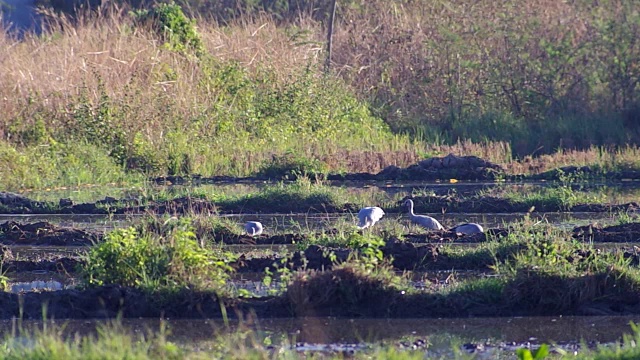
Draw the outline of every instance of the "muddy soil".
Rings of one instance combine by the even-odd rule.
[[[0,225],[0,244],[9,245],[34,245],[67,246],[92,245],[102,240],[101,234],[74,228],[62,227],[46,222],[27,223],[23,224],[13,221],[8,221]],[[211,238],[220,243],[232,245],[244,244],[251,245],[273,245],[302,244],[309,243],[313,237],[328,236],[339,231],[335,229],[312,235],[293,233],[271,235],[263,234],[253,237],[241,234],[237,234],[227,231],[221,231],[213,232],[209,229],[204,228],[195,230],[198,238],[204,237]],[[604,227],[595,224],[574,228],[573,237],[582,241],[603,242],[640,242],[640,223],[628,223],[628,224]],[[487,229],[485,233],[467,235],[448,231],[431,231],[420,234],[408,233],[403,236],[406,242],[420,244],[473,243],[478,243],[508,235],[510,230],[506,228]]]
[[[114,318],[120,314],[127,318],[147,317],[154,318],[164,317],[173,318],[222,318],[221,302],[226,309],[227,316],[234,319],[238,313],[246,314],[253,312],[260,317],[290,317],[291,313],[284,300],[280,298],[238,299],[220,299],[216,294],[186,291],[176,294],[147,294],[139,290],[117,286],[105,286],[83,290],[66,290],[42,292],[30,292],[22,294],[16,294],[0,292],[0,318],[5,319],[16,318],[22,315],[22,319],[36,319],[41,320],[43,316],[43,305],[46,304],[46,316],[57,319],[82,318]]]
[[[573,237],[582,241],[605,242],[636,242],[640,243],[640,223],[629,223],[625,224],[604,227],[597,224],[592,224],[574,228],[573,231]]]
[[[400,181],[427,181],[457,179],[462,180],[492,180],[505,177],[505,171],[501,166],[475,156],[458,156],[450,154],[444,157],[435,157],[426,159],[405,168],[394,166],[389,166],[376,174],[368,173],[332,174],[327,175],[321,174],[313,174],[307,175],[314,179],[332,180],[375,181],[393,180]],[[158,177],[151,180],[158,184],[175,184],[179,185],[190,184],[222,183],[265,180],[297,180],[296,174],[284,169],[283,173],[275,173],[271,176],[263,176],[236,178],[225,176],[204,177],[196,175],[190,177],[174,176]]]
[[[57,319],[80,318],[114,318],[120,315],[126,318],[157,317],[182,318],[220,318],[224,316],[222,306],[230,318],[251,313],[260,318],[318,316],[383,318],[391,317],[402,318],[500,316],[621,315],[640,314],[640,294],[630,289],[617,290],[607,286],[599,286],[610,281],[608,274],[599,274],[577,279],[551,278],[528,275],[521,280],[517,279],[506,285],[504,292],[490,299],[470,298],[468,294],[455,292],[449,294],[433,293],[406,294],[375,280],[364,278],[349,268],[319,273],[296,279],[284,295],[276,297],[227,299],[219,298],[216,294],[187,291],[176,293],[157,293],[149,294],[139,290],[117,286],[106,286],[81,290],[65,290],[46,292],[30,292],[22,294],[0,293],[0,319],[18,318],[42,320],[44,303],[46,307],[47,316]],[[595,284],[592,292],[586,293],[570,301],[554,302],[547,301],[543,292],[537,293],[537,286],[543,283],[554,288],[577,289]]]
[[[36,202],[16,194],[0,192],[0,212],[7,214],[174,214],[206,214],[287,213],[356,213],[360,210],[358,206],[349,203],[340,205],[320,202],[312,203],[296,200],[276,202],[265,202],[246,199],[231,203],[216,203],[196,197],[183,197],[141,205],[138,199],[117,199],[108,197],[93,203],[74,204],[70,199],[60,199],[59,204]],[[456,213],[500,213],[551,212],[563,211],[572,212],[599,212],[638,211],[640,206],[634,202],[623,204],[580,204],[568,207],[560,203],[535,203],[519,202],[497,197],[476,195],[466,196],[442,195],[411,197],[414,201],[416,213],[439,213],[443,212]],[[386,213],[403,213],[407,210],[402,205],[403,201],[399,201],[396,205],[384,208]]]
[[[62,246],[85,245],[90,245],[100,240],[98,235],[90,232],[79,229],[59,227],[47,222],[41,222],[22,224],[12,221],[8,221],[0,225],[0,243],[7,245],[43,245]]]
[[[22,257],[18,260],[7,246],[0,247],[0,254],[3,271],[7,273],[32,272],[36,271],[43,272],[56,272],[62,274],[72,274],[76,273],[84,262],[77,257],[71,257],[67,255],[57,254],[46,254],[35,257]]]

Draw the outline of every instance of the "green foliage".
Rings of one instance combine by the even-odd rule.
[[[0,186],[4,189],[44,188],[63,185],[68,186],[75,186],[87,184],[109,184],[126,182],[130,184],[139,184],[142,180],[138,173],[126,173],[124,167],[115,163],[114,159],[106,154],[102,147],[81,142],[71,143],[54,143],[45,147],[32,147],[20,148],[4,142],[0,142]]]
[[[294,153],[287,153],[282,155],[274,155],[270,161],[265,161],[257,176],[271,179],[288,180],[293,180],[302,177],[308,177],[314,179],[318,179],[324,177],[328,171],[327,165],[317,159],[313,159],[293,154]]]
[[[165,47],[173,51],[180,52],[193,52],[198,56],[202,55],[204,50],[202,42],[196,31],[195,24],[195,20],[188,19],[181,7],[174,2],[169,3],[159,3],[155,5],[150,9],[137,10],[133,12],[134,17],[142,22],[150,22],[156,32],[165,42]]]
[[[345,203],[343,196],[345,192],[330,187],[312,183],[309,179],[303,178],[299,178],[296,182],[289,184],[280,183],[262,188],[259,192],[255,193],[245,194],[237,198],[223,200],[218,203],[221,207],[231,209],[241,209],[262,212],[307,212],[311,210],[318,212],[319,211],[334,212],[343,210]]]
[[[186,221],[178,221],[175,225],[167,229],[165,234],[142,233],[134,228],[118,229],[107,234],[104,241],[91,249],[87,257],[83,275],[89,285],[116,284],[141,288],[148,290],[174,289],[184,287],[221,291],[225,285],[231,270],[228,264],[233,257],[228,254],[200,247],[190,224]]]
[[[81,89],[72,117],[75,124],[72,131],[76,141],[86,141],[91,144],[102,148],[120,165],[126,165],[127,159],[128,144],[124,129],[119,125],[113,115],[112,101],[106,92],[103,82],[98,77],[98,86],[97,90],[100,95],[97,104],[93,105],[89,99],[88,94],[89,90],[86,86]]]
[[[49,325],[45,324],[42,330],[37,330],[30,331],[19,329],[22,333],[20,337],[12,337],[10,331],[0,346],[0,358],[16,360],[33,360],[42,359],[61,360],[102,359],[106,360],[127,359],[135,360],[158,359],[174,360],[183,359],[188,355],[188,351],[167,339],[167,335],[162,329],[157,333],[136,333],[125,330],[120,324],[99,326],[95,335],[91,334],[75,334],[75,336],[64,336],[63,328],[54,324]]]
[[[364,235],[354,232],[349,235],[347,245],[358,252],[353,253],[356,258],[356,261],[366,268],[369,269],[374,269],[380,265],[384,260],[381,248],[385,245],[384,239],[370,234]]]
[[[516,354],[519,360],[541,360],[546,358],[549,354],[549,346],[546,344],[542,344],[540,347],[532,352],[530,349],[521,348],[516,351]]]

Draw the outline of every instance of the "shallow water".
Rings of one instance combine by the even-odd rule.
[[[508,214],[498,213],[449,213],[445,214],[437,213],[426,214],[437,218],[447,229],[462,223],[471,222],[479,223],[486,228],[504,227],[511,222],[520,221],[527,217],[533,220],[551,224],[566,229],[589,224],[595,222],[604,225],[614,224],[617,220],[611,213],[573,212],[528,213],[512,213]],[[240,225],[248,221],[259,221],[263,223],[265,230],[264,234],[301,233],[316,232],[337,227],[342,228],[346,224],[357,224],[356,214],[326,213],[324,214],[239,214],[219,215],[219,217],[232,219]],[[102,215],[80,214],[34,215],[6,215],[0,215],[0,222],[13,221],[21,223],[30,223],[46,221],[59,226],[83,229],[101,233],[135,224],[143,219],[144,215]],[[377,224],[375,228],[384,228],[388,226],[395,226],[394,221],[407,228],[412,226],[406,216],[401,214],[388,214]]]
[[[257,320],[248,315],[242,325],[231,319],[227,327],[222,320],[172,319],[164,320],[168,330],[167,335],[170,340],[186,346],[208,350],[213,344],[216,336],[235,333],[240,329],[253,329],[256,343],[292,347],[301,351],[332,350],[343,348],[362,349],[377,345],[399,346],[403,344],[423,344],[427,355],[439,355],[451,353],[453,347],[466,343],[510,344],[515,348],[531,344],[552,343],[607,343],[619,340],[623,334],[631,332],[630,322],[640,322],[640,316],[598,317],[534,317],[500,318],[432,319],[346,319],[324,318],[272,319]],[[64,325],[63,336],[70,336],[74,334],[95,334],[96,328],[113,322],[101,320],[57,320],[46,324],[50,328],[54,325]],[[159,333],[162,322],[158,319],[123,319],[120,326],[136,334]],[[0,321],[0,334],[21,334],[17,329],[43,328],[43,321],[24,321],[19,324],[16,320]]]

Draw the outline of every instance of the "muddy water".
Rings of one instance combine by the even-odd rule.
[[[350,319],[316,318],[252,320],[250,316],[243,324],[231,321],[227,328],[222,320],[165,320],[170,340],[186,346],[202,349],[211,348],[216,336],[233,333],[240,329],[254,330],[256,344],[272,344],[276,346],[294,346],[297,350],[332,349],[321,345],[331,345],[335,348],[349,344],[355,350],[368,348],[362,345],[376,345],[399,346],[403,344],[423,344],[427,355],[446,354],[457,344],[471,343],[510,344],[515,348],[527,344],[550,343],[554,344],[579,343],[605,343],[617,341],[623,334],[631,332],[630,322],[640,322],[640,317],[535,317],[501,318],[437,319]],[[70,336],[74,334],[95,334],[97,326],[110,323],[99,320],[70,320],[66,321],[56,321],[53,325],[64,325],[63,336]],[[161,331],[160,319],[125,319],[120,322],[123,328],[141,335]],[[0,322],[0,335],[18,334],[16,320]],[[21,329],[43,328],[42,321],[25,321],[20,324]]]
[[[220,215],[220,217],[229,218],[235,220],[240,224],[252,220],[261,221],[265,227],[265,234],[294,233],[303,233],[311,231],[320,231],[347,223],[357,224],[356,214],[325,213],[327,214],[250,214],[232,215]],[[0,222],[13,221],[24,223],[47,221],[60,226],[71,227],[99,232],[104,232],[134,224],[142,219],[144,215],[102,215],[63,214],[59,215],[0,215]],[[468,213],[463,214],[457,213],[442,214],[433,213],[427,214],[437,218],[446,227],[452,227],[460,223],[471,222],[479,223],[486,228],[504,227],[506,224],[524,219],[527,215],[526,213],[497,214],[485,213],[480,214]],[[528,216],[534,220],[552,224],[567,229],[595,222],[605,225],[615,223],[615,219],[610,213],[602,213],[555,212],[551,213],[537,213]],[[388,214],[379,223],[378,227],[392,226],[391,222],[398,222],[406,226],[410,225],[406,216],[398,214]]]

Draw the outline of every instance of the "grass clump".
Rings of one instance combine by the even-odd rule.
[[[328,314],[339,311],[343,315],[351,315],[364,314],[384,316],[390,311],[390,305],[410,288],[406,278],[397,275],[391,266],[387,264],[380,264],[376,266],[369,266],[367,261],[352,260],[335,266],[329,271],[308,271],[296,273],[288,287],[285,294],[297,316],[302,316],[316,314]]]
[[[62,360],[67,359],[114,359],[133,359],[137,360],[158,359],[176,360],[185,358],[189,352],[172,342],[167,340],[166,334],[162,333],[135,334],[115,325],[107,325],[99,327],[96,335],[87,335],[63,336],[62,330],[53,325],[53,329],[47,328],[45,323],[45,330],[35,330],[18,338],[12,337],[5,338],[0,349],[0,358],[5,359],[20,359],[24,360],[41,359]]]
[[[351,209],[347,203],[348,197],[347,190],[325,186],[319,183],[313,183],[307,178],[302,178],[291,184],[280,183],[275,185],[265,187],[256,193],[250,194],[242,195],[234,199],[222,200],[219,204],[221,208],[247,211],[266,212],[282,212],[286,213],[293,212],[341,212]]]
[[[106,235],[104,241],[94,246],[87,255],[82,273],[84,278],[89,286],[98,286],[108,284],[115,284],[139,288],[150,291],[183,289],[223,291],[232,269],[228,264],[234,258],[229,254],[203,248],[199,245],[191,225],[185,221],[177,221],[176,225],[161,235],[132,228],[114,230]]]
[[[316,179],[321,179],[325,177],[328,171],[328,166],[319,160],[295,155],[290,153],[282,155],[274,155],[270,161],[265,161],[263,165],[257,174],[258,177],[270,179],[289,180],[295,180],[301,177]]]

